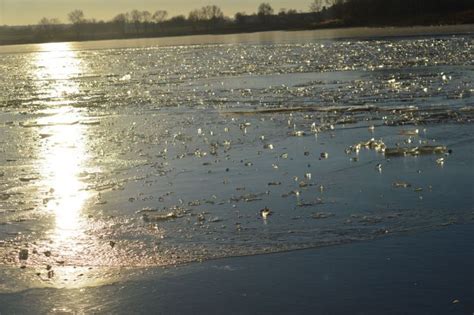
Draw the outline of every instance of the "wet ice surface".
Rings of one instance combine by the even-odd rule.
[[[38,285],[86,283],[107,277],[100,268],[169,265],[236,255],[247,255],[344,243],[405,231],[473,222],[473,85],[474,58],[471,35],[458,37],[321,41],[302,44],[212,45],[130,49],[75,50],[73,44],[49,44],[41,52],[0,55],[1,90],[0,101],[0,264],[25,268],[22,276]]]

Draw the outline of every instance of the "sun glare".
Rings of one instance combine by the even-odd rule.
[[[86,202],[90,195],[85,189],[85,183],[81,181],[80,176],[88,160],[87,151],[85,147],[85,137],[87,126],[80,124],[83,115],[80,109],[71,106],[67,96],[78,91],[79,87],[74,79],[81,71],[81,64],[75,52],[71,50],[69,44],[61,43],[43,45],[42,51],[38,53],[36,61],[37,68],[38,88],[43,89],[40,93],[48,93],[49,97],[48,108],[43,111],[44,116],[37,120],[39,127],[39,133],[42,143],[40,155],[42,160],[39,170],[43,176],[42,190],[48,197],[45,202],[46,209],[55,215],[55,225],[53,238],[57,245],[72,252],[78,250],[71,244],[77,244],[71,239],[80,237],[83,232],[83,221],[81,213]]]
[[[80,61],[77,57],[76,52],[72,50],[71,44],[67,43],[51,43],[41,45],[40,50],[37,54],[35,62],[36,66],[36,80],[40,85],[41,89],[39,92],[44,95],[49,97],[52,101],[52,105],[57,104],[58,99],[64,101],[68,96],[73,95],[79,91],[79,87],[75,79],[80,73],[81,66]]]
[[[75,119],[80,117],[73,111],[58,114],[38,122],[45,125],[40,130],[41,134],[47,137],[43,151],[43,163],[41,170],[45,179],[44,184],[53,198],[47,203],[47,209],[53,212],[56,218],[56,233],[59,239],[66,237],[78,236],[76,229],[80,220],[80,213],[83,206],[89,195],[84,191],[85,185],[79,178],[82,168],[87,159],[83,139],[84,127],[76,123]],[[47,120],[50,118],[55,118],[52,120]]]

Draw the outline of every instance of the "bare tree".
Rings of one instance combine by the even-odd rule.
[[[152,20],[152,15],[148,10],[147,12],[146,10],[141,12],[141,18],[142,16],[141,21],[143,23],[150,23]]]
[[[39,31],[39,36],[45,38],[51,38],[54,34],[54,32],[58,29],[58,25],[61,23],[58,18],[54,18],[48,19],[50,18],[43,17],[38,23],[38,25],[36,29]]]
[[[153,15],[152,17],[153,21],[157,23],[161,23],[161,22],[165,21],[168,15],[168,12],[164,10],[157,10]]]
[[[261,16],[266,16],[271,15],[275,12],[269,3],[261,3],[258,8],[258,15]]]
[[[245,12],[237,12],[234,16],[234,20],[235,20],[237,24],[244,24],[245,22],[245,16],[246,16]]]
[[[121,13],[117,15],[112,19],[112,22],[120,24],[124,24],[128,23],[130,18],[128,13]]]
[[[200,10],[196,9],[195,9],[191,11],[188,16],[188,20],[192,22],[197,22],[201,20],[201,15]]]
[[[132,10],[130,13],[130,20],[135,26],[135,30],[138,34],[140,27],[141,22],[142,24],[143,19],[142,12],[137,10]]]
[[[224,18],[224,15],[222,11],[218,6],[214,5],[209,5],[202,8],[206,20],[213,21],[220,20]]]
[[[132,10],[130,13],[130,19],[132,23],[141,23],[142,21],[142,12],[137,10]]]
[[[80,24],[85,22],[85,16],[82,10],[78,10],[76,9],[68,14],[68,18],[71,23],[74,24]]]
[[[170,18],[169,22],[173,25],[181,25],[185,23],[186,21],[186,19],[184,15],[177,15],[179,16],[175,16],[171,18]]]
[[[38,22],[38,25],[42,26],[46,26],[57,25],[61,23],[59,19],[55,18],[51,18],[51,19],[44,17]]]
[[[127,29],[127,24],[129,23],[130,19],[129,13],[123,13],[116,15],[112,20],[112,22],[116,24],[120,27],[122,34],[125,34]]]
[[[81,38],[80,37],[81,30],[84,23],[86,22],[84,12],[81,10],[76,9],[69,13],[68,16],[69,21],[73,24],[73,29],[75,29],[77,39]]]
[[[218,6],[214,5],[210,5],[202,7],[201,9],[196,9],[190,12],[189,15],[188,19],[195,22],[200,21],[211,21],[216,22],[216,21],[224,19],[224,15],[222,11]]]
[[[310,5],[310,11],[315,13],[319,12],[328,7],[338,2],[338,0],[314,0]]]
[[[142,24],[144,27],[144,32],[147,33],[148,31],[149,25],[152,21],[152,15],[148,10],[147,12],[146,10],[141,12],[142,14]]]

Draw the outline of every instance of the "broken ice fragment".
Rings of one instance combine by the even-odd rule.
[[[414,156],[418,155],[435,154],[450,153],[451,151],[452,150],[448,150],[446,146],[437,146],[425,145],[427,146],[411,147],[404,147],[390,148],[386,148],[384,152],[385,156],[403,156],[410,155]]]
[[[382,172],[382,164],[378,163],[376,166],[376,169],[380,172]]]
[[[333,216],[335,215],[331,213],[319,212],[318,213],[314,213],[312,216],[313,219],[325,219]]]
[[[393,186],[396,188],[406,188],[411,187],[411,184],[401,181],[397,181],[393,183]]]
[[[386,146],[382,140],[376,140],[373,138],[365,142],[360,142],[351,146],[350,147],[345,149],[345,154],[349,154],[352,152],[358,153],[359,152],[361,148],[368,148],[377,151],[377,152],[381,152],[385,151]]]
[[[127,74],[123,76],[120,78],[120,81],[129,81],[131,79],[131,75],[129,74]]]
[[[411,136],[415,136],[418,135],[419,131],[418,129],[413,129],[415,130],[400,130],[399,133],[401,135]]]
[[[272,213],[269,208],[265,207],[265,208],[260,210],[260,214],[263,219],[265,220],[269,217],[268,216],[272,214]]]
[[[170,212],[166,214],[157,214],[155,215],[143,214],[142,217],[145,222],[151,222],[164,221],[178,218],[178,216],[177,214],[173,212]]]
[[[306,135],[307,134],[303,131],[299,130],[300,131],[294,131],[289,133],[289,135],[297,137],[301,137]]]

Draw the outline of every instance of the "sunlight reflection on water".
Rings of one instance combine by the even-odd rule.
[[[78,93],[79,89],[78,83],[74,81],[74,77],[81,73],[81,62],[77,57],[76,52],[72,50],[70,44],[66,43],[53,43],[49,44],[44,44],[44,51],[36,53],[35,64],[36,66],[35,77],[38,83],[39,82],[40,93],[45,94],[51,99],[64,98],[71,94]]]
[[[57,239],[63,239],[77,236],[81,215],[81,211],[85,203],[90,196],[88,192],[84,190],[85,185],[79,178],[83,166],[86,162],[88,158],[86,153],[83,135],[85,131],[85,126],[78,124],[75,119],[80,118],[80,114],[74,110],[61,108],[55,111],[52,117],[47,117],[39,120],[38,123],[46,125],[40,129],[41,135],[48,137],[44,143],[42,150],[43,158],[40,167],[42,173],[45,180],[43,185],[48,188],[54,199],[50,200],[47,205],[47,209],[51,211],[55,214]]]
[[[48,93],[52,102],[48,104],[49,108],[43,111],[44,116],[37,120],[38,132],[42,142],[38,168],[42,178],[40,192],[47,196],[43,202],[48,213],[54,214],[54,227],[49,234],[56,252],[60,252],[63,258],[71,257],[76,260],[89,244],[85,231],[88,223],[82,212],[88,200],[92,197],[85,184],[80,178],[90,158],[87,153],[86,140],[87,126],[80,123],[85,117],[81,110],[70,105],[67,95],[78,92],[80,88],[73,78],[81,73],[81,63],[74,52],[66,42],[59,44],[47,44],[47,50],[37,54],[37,71],[36,75],[40,83],[38,88],[43,89],[40,93]]]

